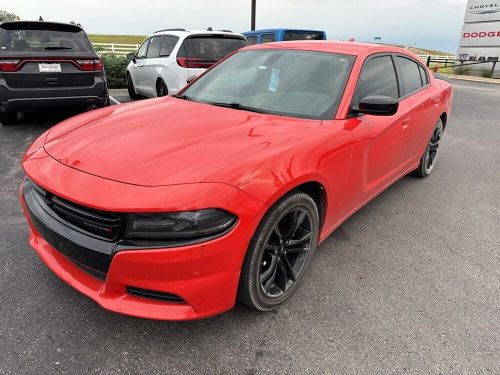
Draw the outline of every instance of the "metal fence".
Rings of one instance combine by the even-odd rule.
[[[138,44],[130,44],[108,43],[92,43],[98,54],[104,54],[109,53],[119,55],[125,55],[131,52],[136,52],[140,45]]]

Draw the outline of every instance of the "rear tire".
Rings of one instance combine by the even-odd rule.
[[[130,73],[127,73],[127,87],[129,96],[132,100],[136,100],[141,98],[140,97],[137,93],[136,95],[135,89]]]
[[[164,81],[160,79],[159,79],[156,85],[156,89],[157,97],[163,97],[168,95],[168,89]]]
[[[294,191],[285,196],[272,207],[264,217],[258,227],[249,246],[241,272],[238,294],[238,300],[250,308],[259,311],[270,311],[283,304],[294,293],[310,263],[317,245],[319,229],[319,216],[315,202],[310,196],[299,191]]]
[[[4,126],[17,124],[21,119],[21,115],[17,112],[11,112],[7,113],[0,113],[0,123]]]
[[[425,151],[421,159],[418,167],[413,171],[409,174],[415,177],[421,178],[425,178],[430,175],[435,165],[439,152],[439,145],[444,131],[444,127],[443,123],[441,119],[439,119],[434,128],[430,139],[428,143]]]

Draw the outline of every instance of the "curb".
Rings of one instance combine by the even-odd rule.
[[[459,75],[449,74],[445,74],[439,73],[442,75],[447,77],[451,79],[462,80],[467,81],[480,82],[487,83],[500,84],[500,79],[488,78],[479,77],[471,76]]]

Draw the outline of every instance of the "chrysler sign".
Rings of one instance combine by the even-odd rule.
[[[485,0],[469,0],[465,17],[465,23],[472,22],[479,22],[500,21],[500,0],[495,0],[491,1]]]

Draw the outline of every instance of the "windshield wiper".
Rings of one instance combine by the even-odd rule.
[[[243,105],[241,103],[233,102],[228,102],[230,103],[224,102],[206,102],[206,104],[208,104],[216,106],[230,108],[238,110],[245,110],[258,113],[263,113],[265,114],[269,112],[267,112],[261,109],[255,107]]]
[[[187,95],[185,94],[183,95],[171,95],[175,98],[176,98],[189,101],[196,101]]]

